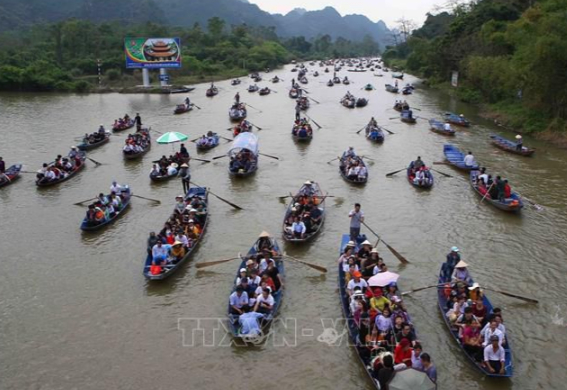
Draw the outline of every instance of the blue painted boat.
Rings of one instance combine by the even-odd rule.
[[[512,192],[510,198],[503,199],[505,201],[500,201],[497,199],[492,199],[490,195],[486,195],[480,191],[476,183],[477,182],[477,178],[480,174],[480,171],[476,170],[471,170],[470,174],[469,179],[471,186],[476,193],[482,198],[484,198],[484,201],[489,203],[495,207],[501,210],[509,212],[518,212],[522,209],[524,205],[520,195],[516,192]]]
[[[513,373],[512,352],[510,341],[509,332],[506,333],[505,356],[505,374],[490,373],[486,368],[477,363],[471,355],[466,352],[458,336],[458,329],[453,328],[445,313],[448,311],[447,304],[447,299],[444,292],[444,288],[438,288],[438,305],[445,323],[453,338],[472,364],[480,371],[488,377],[503,378],[512,377]],[[451,278],[452,270],[445,270],[442,265],[439,275],[438,284],[443,285],[451,282]],[[484,293],[483,299],[483,303],[487,310],[487,315],[493,312],[493,305]],[[470,283],[472,284],[473,280],[471,279]]]
[[[107,132],[106,132],[104,138],[91,143],[92,142],[81,142],[83,143],[77,145],[77,148],[82,151],[85,151],[93,149],[98,147],[108,142],[109,142],[111,133]],[[96,135],[99,133],[93,133]]]
[[[399,91],[398,87],[396,87],[390,84],[385,84],[386,91],[389,92],[394,93],[398,93]]]
[[[517,148],[517,143],[497,135],[493,135],[490,136],[492,144],[501,149],[515,154],[526,156],[532,156],[535,151],[535,149],[522,146],[521,150]]]
[[[204,151],[212,149],[219,145],[220,141],[220,136],[216,133],[212,133],[212,135],[206,137],[210,139],[210,142],[205,143],[201,142],[200,143],[200,139],[196,141],[196,146],[197,150],[202,151]]]
[[[367,183],[368,179],[368,168],[366,177],[361,179],[357,178],[352,179],[348,177],[348,172],[346,166],[347,158],[346,160],[344,152],[343,155],[340,159],[339,170],[341,175],[344,180],[350,183],[357,185],[363,185]],[[356,160],[358,161],[359,165],[366,167],[366,165],[362,157],[355,156]]]
[[[470,126],[470,122],[463,116],[455,114],[450,112],[447,112],[444,114],[445,120],[449,121],[449,123],[460,126],[468,127]]]
[[[415,124],[416,123],[416,119],[413,115],[413,113],[411,109],[407,110],[402,110],[400,116],[401,121],[405,123],[411,124]]]
[[[243,258],[239,253],[239,256],[242,260],[237,270],[236,276],[233,280],[233,287],[231,290],[231,294],[236,290],[236,280],[239,276],[239,270],[242,268],[247,268],[246,263],[250,258],[254,260],[264,247],[264,243],[268,243],[269,247],[273,254],[271,258],[275,261],[281,278],[285,282],[285,271],[282,256],[282,252],[275,238],[271,237],[267,232],[262,232],[254,244]],[[262,322],[262,331],[265,334],[278,311],[281,304],[284,292],[284,288],[281,288],[272,295],[274,299],[274,304],[270,313],[266,315]],[[230,302],[227,306],[228,323],[230,331],[233,337],[242,339],[245,335],[240,334],[240,327],[238,321],[238,315],[232,314],[230,310]]]
[[[14,181],[20,177],[20,172],[22,168],[22,164],[15,164],[11,166],[4,172],[4,176],[0,177],[0,187],[6,186],[13,183],[13,181]]]
[[[455,131],[455,130],[451,128],[450,130],[445,129],[444,124],[444,123],[435,119],[430,119],[429,122],[430,126],[430,130],[439,134],[440,134],[448,136],[454,136],[456,132]]]
[[[295,203],[299,202],[304,195],[309,192],[306,191],[306,184],[303,185],[291,200],[286,211],[282,227],[283,239],[288,242],[299,243],[306,242],[313,238],[321,229],[324,223],[326,215],[325,204],[326,195],[325,195],[317,182],[310,181],[310,185],[313,191],[313,196],[309,197],[314,203],[314,207],[317,207],[321,213],[321,221],[317,226],[313,226],[308,230],[303,238],[296,238],[287,228],[291,226],[287,223],[294,212]]]
[[[187,252],[183,258],[175,264],[164,265],[162,273],[155,275],[150,272],[150,268],[152,264],[152,255],[148,253],[144,264],[143,273],[146,278],[150,280],[163,280],[175,273],[182,265],[188,261],[192,253],[197,247],[205,233],[209,218],[208,209],[208,196],[209,192],[207,188],[203,187],[191,187],[185,196],[185,200],[189,201],[195,196],[199,196],[202,201],[206,204],[205,208],[207,211],[203,225],[201,227],[201,232],[198,238],[195,240],[190,248],[186,248]]]
[[[434,177],[430,169],[425,170],[424,173],[425,179],[426,179],[422,184],[414,182],[413,178],[416,176],[412,174],[413,164],[414,166],[414,161],[412,161],[409,165],[406,171],[408,182],[413,186],[417,188],[428,189],[430,189],[434,184]]]
[[[258,144],[258,139],[252,132],[243,132],[236,136],[228,153],[230,159],[229,170],[229,175],[239,177],[245,177],[254,174],[258,168],[258,157],[259,153]],[[241,166],[237,165],[238,159],[240,158],[248,164]]]
[[[472,166],[465,166],[464,161],[465,154],[460,151],[457,147],[451,144],[445,144],[443,150],[446,160],[452,165],[459,169],[467,171],[476,170],[480,169],[478,164]]]
[[[86,155],[85,151],[79,151],[78,154],[80,158],[80,161],[77,165],[75,161],[72,162],[74,168],[70,172],[66,172],[66,175],[54,180],[49,180],[44,177],[38,177],[36,180],[36,185],[39,187],[43,187],[55,185],[70,179],[83,169],[85,165]],[[52,167],[55,165],[55,161],[48,164],[48,167]]]
[[[381,143],[384,141],[385,137],[384,131],[379,127],[381,126],[373,126],[369,124],[370,125],[367,125],[365,130],[366,134],[366,138],[370,141],[374,143]]]
[[[111,224],[126,212],[130,204],[131,200],[131,191],[126,185],[126,189],[121,193],[122,199],[122,208],[116,211],[114,217],[113,217],[98,224],[94,225],[88,222],[87,218],[85,217],[82,222],[80,228],[84,231],[96,231],[101,229],[106,226]]]
[[[308,142],[312,140],[313,136],[313,131],[311,125],[306,121],[308,123],[298,125],[294,124],[292,128],[292,132],[291,133],[294,140],[298,142]],[[301,129],[302,129],[304,125],[306,127],[306,131],[304,133]]]

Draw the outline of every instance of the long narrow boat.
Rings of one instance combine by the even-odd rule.
[[[257,92],[259,89],[260,88],[256,85],[250,85],[247,89],[247,91],[253,93],[253,92]]]
[[[448,136],[454,136],[456,132],[452,128],[448,130],[446,129],[445,128],[443,123],[435,119],[430,119],[429,122],[430,126],[430,130],[436,133]]]
[[[173,178],[175,178],[177,177],[177,173],[176,173],[172,175],[164,174],[165,175],[159,174],[157,174],[152,171],[149,176],[152,181],[159,182],[167,181]]]
[[[265,96],[271,93],[271,92],[270,88],[266,87],[259,90],[259,95],[261,96]]]
[[[77,145],[77,148],[82,151],[84,151],[91,150],[100,146],[108,142],[109,142],[111,133],[105,133],[105,137],[102,139],[91,143],[87,143],[83,142],[83,143]]]
[[[510,335],[506,331],[506,338],[507,342],[504,349],[505,351],[505,374],[492,373],[480,364],[476,362],[473,356],[472,356],[464,349],[458,334],[458,330],[452,326],[446,315],[447,310],[447,299],[444,288],[438,288],[438,304],[441,314],[448,329],[459,347],[460,347],[464,354],[475,367],[484,374],[489,377],[501,378],[512,377],[513,373],[512,351],[509,339]],[[439,274],[438,284],[442,286],[451,283],[451,276],[444,276],[443,266]],[[487,315],[493,312],[493,305],[485,294],[483,294],[483,304],[487,310]],[[470,284],[474,283],[471,277]]]
[[[242,177],[248,176],[254,174],[258,168],[258,157],[259,153],[258,146],[258,139],[252,132],[243,132],[236,136],[228,153],[230,160],[229,169],[229,173],[231,176]]]
[[[522,147],[519,151],[517,148],[517,143],[497,135],[490,135],[491,143],[497,147],[508,152],[524,156],[532,156],[536,150],[532,148]]]
[[[398,87],[396,87],[390,84],[385,84],[386,91],[389,92],[394,93],[398,93],[399,91]]]
[[[490,195],[485,195],[478,187],[476,183],[477,182],[477,178],[480,174],[480,170],[471,170],[470,173],[469,180],[470,184],[473,189],[480,197],[484,198],[484,202],[488,202],[495,207],[501,210],[509,212],[519,212],[523,207],[523,202],[520,195],[516,192],[512,192],[510,197],[500,201],[497,199],[492,199]]]
[[[131,200],[131,190],[126,186],[126,191],[121,192],[122,202],[122,207],[120,210],[116,210],[114,217],[113,217],[98,224],[94,225],[88,222],[86,216],[81,224],[80,229],[84,231],[95,231],[99,230],[108,225],[114,223],[116,219],[123,215],[127,210],[130,204]]]
[[[467,171],[478,170],[479,168],[478,164],[474,166],[465,166],[464,161],[465,154],[461,152],[458,148],[451,144],[445,144],[443,150],[446,160],[453,166],[459,169]]]
[[[422,184],[414,182],[415,175],[412,172],[413,164],[413,160],[408,167],[406,171],[406,175],[409,183],[413,186],[417,188],[426,189],[430,189],[434,184],[434,177],[431,171],[428,169],[424,171],[425,180]]]
[[[392,73],[392,77],[398,79],[402,79],[404,78],[404,74],[403,73],[399,73],[395,72],[397,73]]]
[[[176,106],[173,113],[176,114],[180,114],[188,112],[192,110],[194,105],[190,104],[183,103]]]
[[[198,151],[206,151],[214,148],[218,146],[220,142],[220,138],[218,134],[214,132],[211,136],[207,136],[207,138],[211,139],[211,142],[203,143],[205,142],[199,142],[200,139],[196,141],[196,147]]]
[[[366,138],[370,141],[374,143],[383,143],[385,136],[384,131],[379,127],[381,126],[375,126],[368,124],[370,125],[367,125],[365,130]]]
[[[293,125],[291,134],[293,139],[298,142],[309,142],[312,140],[313,136],[313,130],[310,124],[306,123],[302,124],[301,123],[297,125],[295,124]],[[306,127],[305,131],[302,131],[302,130],[304,126]]]
[[[317,182],[311,181],[309,186],[306,182],[291,200],[285,214],[282,231],[284,240],[289,242],[298,243],[307,242],[318,234],[322,227],[323,226],[326,214],[325,207],[325,201],[326,197]],[[305,236],[302,238],[295,238],[292,233],[288,232],[291,225],[289,225],[290,219],[295,212],[295,204],[303,199],[307,199],[313,202],[313,207],[317,207],[321,215],[321,222],[313,228],[306,232]]]
[[[412,110],[402,110],[400,116],[401,121],[405,123],[411,124],[415,124],[416,122],[416,118],[412,116],[410,116],[410,111]]]
[[[142,130],[142,132],[147,132],[148,142],[142,151],[136,152],[125,152],[123,149],[123,157],[126,159],[131,160],[140,158],[148,152],[151,148],[151,135],[149,131],[150,130]]]
[[[456,125],[465,127],[469,127],[470,123],[464,116],[455,114],[454,113],[446,112],[444,115],[445,119],[450,123]]]
[[[362,98],[358,98],[356,101],[356,107],[361,108],[361,107],[365,107],[368,104],[369,100],[369,99]]]
[[[243,268],[247,268],[246,262],[249,260],[256,260],[257,255],[261,254],[266,244],[272,252],[271,258],[275,261],[280,276],[285,281],[285,271],[282,256],[282,252],[275,238],[271,237],[268,233],[262,232],[245,257],[240,256],[242,260],[237,270],[236,276],[233,280],[233,287],[231,293],[235,291],[236,287],[236,278],[239,277],[239,270]],[[266,315],[262,322],[262,329],[265,334],[278,311],[282,301],[284,289],[280,289],[272,294],[274,300],[274,304],[270,313]],[[228,317],[228,323],[231,334],[236,338],[246,338],[240,332],[240,327],[238,323],[238,316],[231,313],[229,302],[227,311]]]
[[[340,159],[339,171],[343,179],[348,182],[352,184],[359,185],[363,185],[367,183],[368,179],[368,169],[367,171],[367,175],[362,180],[349,178],[347,174],[349,172],[345,172],[346,168],[346,159],[343,155]],[[366,167],[365,163],[361,157],[356,156],[357,159],[359,163],[359,165]]]
[[[69,172],[66,173],[66,175],[54,180],[49,181],[44,177],[36,180],[36,185],[39,187],[43,187],[55,185],[68,180],[73,177],[84,168],[85,164],[86,157],[86,153],[82,151],[78,152],[80,159],[80,164],[76,165],[73,161],[73,169]],[[48,167],[54,166],[55,162],[48,163]]]
[[[409,104],[407,104],[407,102],[396,101],[396,102],[393,107],[393,109],[399,112],[401,112],[404,110],[409,110],[410,108]]]
[[[163,280],[175,273],[185,263],[190,259],[192,253],[196,249],[204,234],[208,223],[208,211],[203,224],[201,227],[201,232],[198,238],[193,241],[191,247],[186,249],[187,252],[183,258],[175,264],[164,265],[162,273],[155,275],[150,272],[150,270],[152,263],[152,255],[148,253],[144,266],[143,273],[146,278],[150,280]],[[208,196],[209,192],[207,188],[201,187],[191,187],[185,197],[186,201],[191,201],[194,196],[198,196],[206,205],[205,209],[208,210]]]
[[[112,130],[115,132],[123,131],[131,128],[135,126],[135,120],[133,119],[129,119],[129,121],[121,125],[113,125],[113,126]]]
[[[212,86],[212,87],[206,90],[206,96],[208,97],[212,97],[218,94],[218,88],[214,86]]]
[[[239,104],[234,104],[229,110],[229,117],[231,121],[235,121],[239,122],[246,118],[247,117],[247,113],[246,106],[243,102]]]
[[[5,175],[4,177],[0,177],[0,187],[3,187],[13,183],[14,181],[20,177],[20,172],[22,168],[22,164],[14,164],[7,169],[4,174]]]

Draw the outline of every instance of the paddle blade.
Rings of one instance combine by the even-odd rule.
[[[195,265],[197,269],[198,268],[203,268],[220,264],[224,263],[237,259],[239,259],[239,257],[235,258],[233,258],[220,260],[216,261],[202,263],[198,263]]]
[[[387,247],[394,256],[397,257],[400,262],[404,264],[408,264],[409,262],[408,260],[393,248],[383,241],[382,241]]]
[[[212,160],[214,160],[222,158],[227,157],[227,155],[220,155],[222,156],[217,156],[212,158]]]
[[[402,169],[388,173],[387,172],[386,177],[389,177],[394,175],[406,169],[407,168],[404,168]]]

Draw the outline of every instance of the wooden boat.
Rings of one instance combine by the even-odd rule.
[[[258,168],[258,157],[259,153],[258,148],[258,139],[252,132],[243,132],[236,136],[228,153],[230,159],[229,170],[229,175],[239,177],[245,177],[254,174]],[[239,155],[242,160],[238,161]]]
[[[412,161],[408,167],[406,171],[406,176],[407,178],[409,183],[413,186],[417,188],[426,189],[430,189],[434,184],[434,177],[430,169],[428,169],[424,171],[424,175],[426,179],[422,184],[414,182],[413,178],[416,176],[412,174],[412,171],[414,162]]]
[[[413,89],[408,87],[404,87],[402,90],[402,94],[404,95],[408,95],[412,94],[413,90]]]
[[[144,263],[143,273],[146,278],[150,280],[161,280],[165,279],[173,274],[178,270],[188,261],[200,242],[205,233],[208,222],[209,213],[204,216],[205,220],[201,227],[201,232],[198,238],[194,240],[190,248],[186,248],[187,252],[183,258],[175,264],[164,265],[162,273],[154,275],[149,271],[152,264],[152,256],[149,252]],[[200,197],[200,198],[206,205],[205,209],[208,210],[208,196],[209,192],[207,188],[201,187],[191,187],[184,198],[190,201],[195,195]]]
[[[497,135],[490,135],[491,143],[497,147],[508,152],[524,156],[532,156],[536,149],[524,147],[520,150],[517,149],[517,143]]]
[[[353,97],[348,97],[346,96],[342,98],[340,102],[344,107],[351,109],[355,108],[356,104],[356,99]]]
[[[455,134],[456,133],[454,129],[446,130],[443,123],[435,119],[430,119],[429,122],[430,126],[430,130],[434,132],[448,136],[454,136]]]
[[[126,185],[126,189],[121,193],[122,201],[122,207],[120,210],[116,210],[114,217],[95,225],[89,223],[86,216],[81,224],[80,229],[84,231],[96,231],[102,229],[102,228],[115,222],[115,220],[124,214],[128,208],[130,204],[131,198],[131,191]]]
[[[239,122],[246,118],[247,116],[247,112],[245,103],[241,103],[239,104],[234,104],[229,110],[229,117],[231,121],[235,121]]]
[[[247,90],[252,93],[258,91],[259,89],[260,88],[256,85],[250,85]]]
[[[337,76],[335,76],[332,81],[333,81],[334,84],[341,84],[341,79]]]
[[[368,70],[364,69],[348,69],[348,72],[365,72]]]
[[[174,114],[180,114],[188,112],[192,110],[193,109],[193,105],[191,104],[188,105],[184,103],[184,104],[178,104],[174,110]]]
[[[236,276],[233,280],[233,286],[231,294],[235,291],[236,285],[236,280],[239,276],[239,269],[247,267],[246,262],[250,259],[255,260],[258,254],[262,252],[262,248],[265,242],[269,242],[270,248],[274,254],[271,257],[275,262],[281,278],[285,281],[285,270],[282,256],[282,252],[275,238],[271,237],[267,232],[262,233],[244,257],[240,256],[242,260],[237,270]],[[272,293],[274,300],[274,304],[270,313],[266,315],[261,324],[261,330],[265,335],[270,325],[280,308],[284,292],[284,288]],[[228,304],[227,309],[229,329],[233,337],[246,341],[246,336],[240,333],[240,327],[238,323],[238,316],[231,313],[230,304]]]
[[[386,91],[389,92],[394,93],[398,93],[399,91],[398,87],[394,86],[390,84],[385,84]]]
[[[83,143],[77,145],[77,149],[81,150],[82,151],[91,150],[96,148],[108,142],[109,142],[111,134],[109,133],[105,133],[105,137],[103,139],[96,141],[92,143],[87,143],[83,142]]]
[[[192,91],[195,90],[195,87],[184,87],[180,88],[170,89],[169,92],[170,94],[187,93]]]
[[[263,88],[259,90],[259,94],[260,96],[264,96],[270,94],[271,90],[267,87],[266,87],[264,88]]]
[[[313,195],[308,197],[313,202],[314,206],[318,208],[321,213],[321,223],[315,226],[315,228],[306,232],[304,238],[296,238],[285,228],[292,226],[285,223],[290,220],[293,213],[293,210],[295,203],[305,196],[307,188],[306,184],[303,185],[292,199],[286,211],[282,227],[282,234],[285,241],[289,242],[300,243],[308,241],[317,235],[323,226],[326,214],[325,213],[325,201],[326,197],[318,183],[312,181],[310,186],[313,190]]]
[[[313,74],[313,77],[318,77],[319,75],[319,74],[316,70]]]
[[[402,110],[401,113],[400,118],[402,122],[410,124],[415,124],[416,122],[416,118],[412,116],[410,116],[410,110]]]
[[[6,169],[4,176],[0,177],[0,187],[3,187],[11,184],[20,177],[20,172],[22,168],[22,164],[15,164]]]
[[[392,73],[392,77],[398,79],[402,79],[404,78],[404,74],[402,73],[394,72],[396,73]]]
[[[368,84],[364,86],[364,90],[369,91],[375,90],[374,89],[374,87],[370,84]]]
[[[446,160],[453,166],[459,169],[467,171],[478,170],[479,168],[478,164],[474,166],[465,166],[464,161],[465,154],[461,152],[458,148],[451,144],[445,144],[443,150]]]
[[[453,113],[447,112],[444,115],[445,120],[452,124],[465,127],[469,127],[470,126],[470,122],[464,118],[464,116],[457,115]]]
[[[219,92],[217,87],[213,86],[212,87],[206,90],[206,96],[208,97],[212,97],[217,95],[218,93]]]
[[[485,195],[478,187],[476,183],[477,182],[477,178],[480,174],[480,170],[471,170],[470,172],[469,181],[471,186],[476,193],[482,198],[484,198],[484,202],[486,202],[501,210],[509,212],[519,212],[523,207],[523,202],[519,194],[515,192],[512,192],[510,198],[506,198],[504,201],[500,201],[497,199],[492,199],[490,195]]]
[[[299,96],[299,92],[296,88],[292,88],[289,92],[289,97],[293,99],[297,99]]]
[[[241,81],[240,79],[234,79],[231,81],[231,85],[234,86],[238,85],[242,82]]]
[[[308,79],[305,77],[301,77],[299,80],[300,83],[303,84],[308,84]]]
[[[331,80],[329,80],[326,85],[329,87],[333,87],[334,85],[333,81]]]
[[[178,176],[177,173],[176,173],[172,175],[168,175],[167,173],[163,175],[158,173],[159,174],[154,173],[154,171],[152,171],[149,176],[152,181],[156,182],[160,182],[167,181]]]
[[[346,76],[342,81],[343,84],[345,85],[349,85],[350,83],[350,82]]]
[[[196,142],[196,147],[198,151],[206,151],[214,148],[218,146],[220,142],[220,138],[218,134],[214,132],[211,136],[207,136],[207,138],[211,138],[212,139],[212,143],[206,143],[206,144],[202,142],[200,143],[198,139]]]
[[[369,124],[370,125],[367,125],[365,130],[366,138],[370,141],[374,143],[383,143],[385,136],[384,131],[378,126],[373,126]]]
[[[254,77],[253,76],[253,80],[256,82],[258,82],[262,81],[262,80],[261,76],[257,75]]]
[[[144,147],[142,151],[138,152],[128,152],[122,151],[124,159],[131,160],[137,159],[140,158],[148,152],[151,148],[151,135],[148,129],[141,131],[143,132],[147,132],[148,142],[146,146]]]
[[[51,181],[49,181],[44,177],[36,180],[36,185],[39,187],[43,187],[55,185],[68,180],[73,177],[84,168],[85,164],[86,157],[86,153],[83,151],[79,151],[78,153],[81,162],[78,166],[73,162],[74,167],[73,167],[72,171],[68,172],[67,175]],[[48,163],[48,167],[54,166],[55,162]]]
[[[121,125],[117,124],[118,125],[113,125],[112,130],[115,132],[123,131],[131,128],[135,126],[135,120],[133,119],[129,119],[129,121]]]
[[[364,107],[368,104],[369,100],[364,98],[358,98],[355,103],[356,107],[360,108]]]
[[[270,80],[272,81],[270,82],[275,83],[277,83],[281,80],[276,76]]]
[[[348,172],[345,172],[346,164],[346,159],[344,155],[344,153],[342,157],[341,155],[339,169],[341,175],[344,180],[352,184],[359,185],[365,185],[368,180],[368,172],[366,176],[366,177],[361,180],[357,179],[359,178],[353,179],[349,178],[347,175]],[[361,157],[357,156],[356,155],[356,159],[360,162],[358,163],[366,167],[366,165],[364,161]]]
[[[409,110],[410,108],[409,104],[405,104],[402,102],[396,102],[393,107],[393,109],[399,112],[401,112],[404,110]]]
[[[305,123],[307,124],[305,125],[308,129],[305,135],[301,131],[302,125],[294,125],[292,128],[292,136],[295,141],[300,142],[308,142],[312,140],[313,136],[313,131],[311,126],[309,123]]]
[[[507,343],[504,347],[505,355],[505,374],[492,373],[484,367],[476,362],[473,356],[472,356],[464,349],[458,334],[458,329],[454,328],[446,315],[447,310],[448,312],[447,303],[448,298],[445,295],[445,288],[438,288],[438,306],[445,323],[450,333],[458,346],[473,365],[486,376],[496,378],[503,378],[512,377],[513,373],[512,352],[510,341],[510,336],[509,332],[506,332]],[[446,276],[442,265],[439,275],[438,282],[439,285],[451,284],[451,276]],[[483,295],[483,304],[487,310],[487,316],[493,312],[493,306],[487,296],[485,291]],[[473,283],[472,277],[469,283]]]
[[[310,102],[308,98],[306,97],[302,97],[297,100],[297,103],[302,111],[306,111],[310,106]]]

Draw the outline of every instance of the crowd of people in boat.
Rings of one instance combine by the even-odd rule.
[[[217,134],[211,131],[208,131],[206,135],[204,135],[196,141],[196,145],[199,147],[206,148],[210,148],[216,145],[217,141],[215,137],[216,135]]]
[[[351,91],[347,91],[346,95],[341,99],[341,104],[346,107],[351,108],[355,107],[356,103],[356,98],[349,92]]]
[[[61,180],[64,179],[78,169],[84,162],[83,158],[84,154],[78,151],[76,146],[73,145],[67,157],[62,157],[62,155],[58,155],[54,161],[50,164],[44,163],[41,169],[37,171],[36,177],[38,182],[42,183]]]
[[[410,108],[410,107],[406,100],[396,100],[395,102],[394,109],[401,111],[404,110],[409,110]]]
[[[207,218],[207,206],[206,199],[199,195],[195,195],[189,199],[180,194],[175,200],[174,211],[159,233],[151,232],[148,241],[147,250],[152,259],[149,271],[152,275],[158,275],[164,272],[182,260],[191,249],[202,234]]]
[[[130,188],[126,185],[123,186],[114,181],[110,187],[110,192],[107,196],[101,193],[96,197],[94,202],[88,206],[88,209],[86,213],[86,222],[88,227],[98,226],[111,220],[123,209],[130,197]]]
[[[122,118],[119,118],[115,120],[113,125],[113,129],[117,130],[121,130],[133,127],[136,122],[135,119],[130,118],[128,114],[124,114],[126,115]]]
[[[242,121],[233,128],[233,136],[235,137],[241,133],[246,132],[251,132],[252,130],[252,125],[247,120],[243,119]]]
[[[231,157],[229,167],[230,171],[234,173],[246,173],[252,171],[255,166],[257,162],[257,156],[249,150],[243,149]]]
[[[238,99],[231,107],[229,111],[230,117],[233,118],[242,118],[246,117],[247,112],[245,103],[240,103],[239,100],[239,95],[238,92],[234,99]]]
[[[240,269],[235,281],[235,288],[229,299],[229,310],[234,323],[238,325],[240,335],[252,336],[260,334],[261,330],[262,320],[271,315],[275,305],[275,296],[284,286],[284,281],[280,274],[275,259],[279,254],[274,249],[269,237],[267,235],[259,239],[257,255],[251,256],[246,262],[244,267]]]
[[[409,178],[414,184],[422,186],[426,186],[432,184],[432,176],[429,169],[422,160],[419,155],[416,160],[411,162],[409,168]]]
[[[491,174],[486,174],[486,168],[482,167],[479,174],[476,176],[475,185],[481,195],[486,196],[487,198],[501,202],[505,202],[509,201],[514,202],[518,202],[517,200],[511,199],[512,191],[507,179],[503,179],[499,174],[495,179]]]
[[[377,122],[373,116],[367,125],[365,131],[366,137],[372,140],[377,140],[382,138],[383,140],[383,134],[380,134],[380,128],[377,123]]]
[[[312,126],[311,125],[306,118],[301,118],[300,120],[296,120],[292,129],[292,135],[301,138],[307,138],[312,136],[313,132]]]
[[[362,182],[367,180],[368,172],[365,164],[362,160],[362,157],[357,156],[352,146],[349,149],[343,153],[339,166],[341,171],[349,180]]]
[[[149,132],[146,130],[142,130],[132,134],[128,135],[123,148],[123,152],[126,154],[137,154],[142,152],[147,149],[151,141],[150,142]]]
[[[287,215],[284,224],[284,234],[290,239],[304,239],[310,234],[317,231],[322,223],[323,215],[323,211],[319,206],[324,199],[321,196],[317,196],[317,192],[311,181],[306,181],[298,193],[292,200],[292,206]]]
[[[431,362],[429,354],[425,353],[418,339],[410,317],[407,311],[396,282],[392,282],[385,286],[370,286],[367,281],[372,276],[389,271],[387,267],[376,248],[367,240],[361,243],[358,250],[354,241],[349,241],[339,259],[338,264],[345,276],[344,280],[349,302],[349,308],[357,334],[356,346],[361,356],[369,368],[374,378],[379,381],[382,389],[387,384],[396,371],[411,367],[425,372],[433,381],[437,380],[436,368]]]
[[[446,316],[466,352],[479,364],[491,373],[501,374],[505,372],[505,351],[508,347],[505,326],[503,322],[503,316],[501,308],[493,308],[489,311],[485,304],[483,291],[478,283],[473,282],[468,270],[468,264],[461,259],[459,248],[455,246],[447,256],[446,261],[442,266],[441,277],[445,282],[443,286],[443,294],[447,301]]]
[[[105,129],[103,124],[101,124],[96,132],[89,134],[87,132],[83,138],[83,143],[87,145],[95,144],[105,139],[108,135]]]

